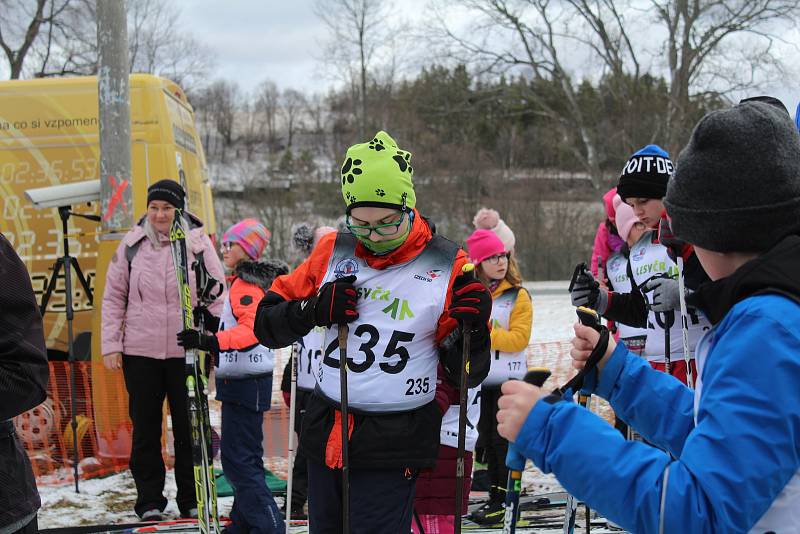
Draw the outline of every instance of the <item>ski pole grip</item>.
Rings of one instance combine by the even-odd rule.
[[[516,471],[523,471],[525,466],[526,458],[516,450],[513,443],[509,443],[505,462],[508,469]],[[528,383],[536,386],[541,387],[547,379],[552,375],[549,369],[541,367],[535,367],[529,368],[523,380]]]

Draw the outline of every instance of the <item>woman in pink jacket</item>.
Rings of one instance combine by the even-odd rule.
[[[136,513],[144,520],[160,520],[168,501],[164,496],[165,468],[161,453],[162,410],[165,396],[169,403],[174,439],[177,503],[181,517],[196,517],[197,512],[191,452],[191,442],[184,367],[184,350],[177,345],[176,334],[183,329],[183,324],[175,271],[168,234],[177,208],[184,209],[185,191],[174,180],[160,180],[149,187],[147,201],[147,214],[123,238],[108,268],[102,306],[102,352],[107,369],[122,369],[129,398],[129,413],[133,426],[130,467],[137,489]],[[200,255],[211,277],[224,282],[224,270],[200,220],[184,211],[190,265]],[[209,307],[212,313],[220,315],[224,299],[219,298]],[[196,300],[194,273],[190,268],[190,283],[192,298]]]

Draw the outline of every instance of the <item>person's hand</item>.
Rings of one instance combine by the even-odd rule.
[[[662,277],[652,278],[642,285],[643,292],[653,292],[652,301],[649,306],[652,311],[657,312],[666,312],[680,310],[680,302],[679,283],[677,279]]]
[[[574,325],[575,338],[571,340],[572,348],[570,354],[572,360],[572,365],[575,369],[580,370],[584,368],[586,363],[600,338],[600,333],[593,328],[577,322]],[[607,351],[597,365],[598,376],[610,356],[616,348],[616,343],[613,338],[613,336],[609,336]]]
[[[218,365],[216,356],[219,354],[219,346],[218,341],[215,335],[207,335],[193,329],[185,329],[177,334],[177,339],[178,345],[188,350],[197,349],[204,351],[212,355],[215,367]]]
[[[571,302],[573,306],[581,306],[588,307],[596,311],[601,315],[605,312],[608,306],[608,291],[600,286],[599,282],[595,279],[590,270],[584,266],[575,277],[570,292]]]
[[[103,356],[103,362],[106,369],[113,370],[122,369],[122,353],[118,352],[114,352]]]
[[[358,296],[354,284],[357,278],[354,274],[328,282],[321,286],[316,296],[301,302],[301,309],[311,318],[313,323],[317,326],[325,327],[352,322],[358,319],[359,315],[356,309]]]
[[[475,325],[487,324],[490,318],[492,306],[492,298],[486,286],[475,278],[471,271],[460,275],[454,280],[449,311],[450,316],[461,322],[469,322]]]
[[[198,305],[193,310],[193,322],[195,327],[199,327],[202,318],[205,329],[211,332],[217,332],[219,325],[219,318],[211,313],[205,305]]]
[[[548,395],[543,389],[520,380],[508,380],[501,387],[502,395],[498,401],[498,411],[496,416],[498,424],[497,429],[499,434],[510,442],[514,442],[528,415],[538,401]]]

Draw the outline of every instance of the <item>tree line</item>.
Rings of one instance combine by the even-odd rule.
[[[131,71],[155,73],[179,81],[192,102],[217,199],[218,220],[223,227],[238,217],[257,214],[273,229],[272,255],[292,260],[288,234],[293,223],[310,217],[333,224],[342,212],[337,183],[340,160],[347,147],[384,128],[413,153],[421,208],[446,235],[461,241],[471,230],[471,218],[481,205],[496,208],[516,233],[523,271],[528,278],[565,278],[574,262],[587,257],[597,223],[603,218],[599,196],[613,184],[629,153],[648,143],[658,143],[676,157],[699,117],[788,72],[775,50],[794,23],[800,0],[565,0],[430,0],[421,19],[410,24],[380,0],[316,0],[315,9],[328,31],[320,66],[336,79],[322,94],[280,86],[268,79],[249,91],[230,78],[207,81],[215,58],[190,31],[168,31],[180,23],[180,11],[164,0],[128,1]],[[0,69],[12,78],[95,73],[97,52],[94,31],[94,3],[90,0],[0,0],[5,15],[0,22],[0,46],[8,63]]]

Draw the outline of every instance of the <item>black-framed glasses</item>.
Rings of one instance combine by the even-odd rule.
[[[351,223],[351,218],[348,214],[346,221],[346,224],[349,230],[355,235],[363,237],[368,237],[374,232],[381,236],[393,236],[398,234],[401,226],[406,218],[407,213],[404,211],[400,213],[400,217],[397,221],[389,223],[371,226],[367,225],[355,225]]]
[[[495,255],[489,257],[484,260],[490,264],[495,265],[499,264],[502,260],[509,261],[510,257],[510,253],[504,252],[505,253]]]

